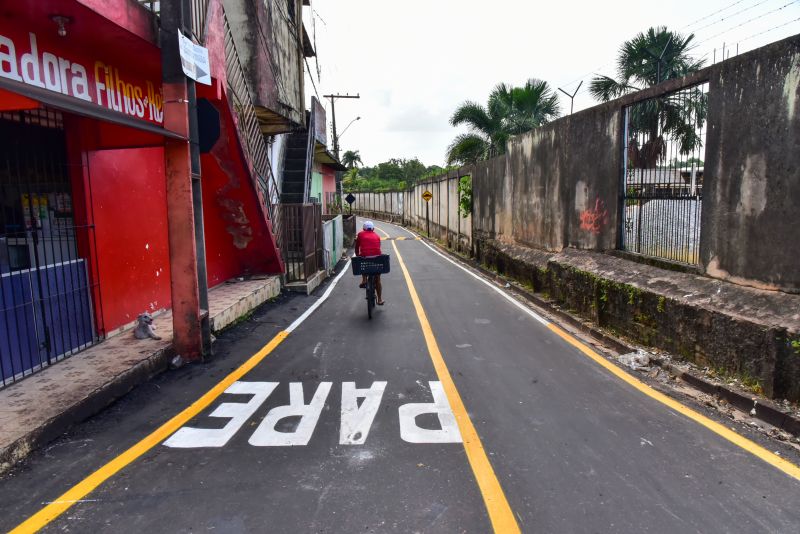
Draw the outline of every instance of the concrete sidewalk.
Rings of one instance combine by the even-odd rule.
[[[7,470],[31,451],[57,437],[72,425],[95,414],[129,391],[167,368],[172,357],[172,312],[165,312],[154,319],[155,330],[162,340],[137,340],[131,330],[117,334],[78,354],[60,362],[38,373],[0,390],[0,475]],[[211,290],[209,296],[211,326],[213,331],[218,331],[232,324],[268,300],[278,295],[281,289],[279,276],[265,279],[226,283]]]

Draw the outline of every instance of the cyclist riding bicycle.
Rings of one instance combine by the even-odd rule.
[[[357,234],[355,245],[355,254],[360,257],[377,256],[382,254],[380,238],[374,231],[374,223],[371,221],[365,221],[363,225],[363,230]],[[384,305],[385,301],[382,298],[382,287],[380,273],[375,275],[375,288],[377,295],[377,305]],[[363,289],[367,284],[367,276],[362,274],[362,281],[359,287]]]

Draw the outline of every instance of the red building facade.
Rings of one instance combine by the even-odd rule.
[[[3,141],[0,151],[0,370],[3,385],[71,354],[131,324],[144,312],[154,313],[171,308],[176,295],[184,304],[185,291],[197,291],[199,266],[187,273],[189,262],[175,264],[177,245],[186,243],[185,250],[195,250],[195,228],[191,210],[202,210],[208,288],[239,276],[280,273],[283,269],[267,204],[237,126],[226,79],[224,10],[219,2],[209,1],[202,44],[208,48],[212,70],[211,85],[196,85],[201,154],[202,203],[183,198],[190,211],[176,211],[175,189],[191,194],[187,176],[174,176],[175,154],[189,154],[188,132],[174,128],[176,113],[167,106],[180,99],[166,98],[162,78],[162,57],[155,15],[132,0],[49,0],[18,2],[0,2],[0,131]],[[202,317],[203,309],[173,319],[177,338],[192,317]],[[189,161],[176,163],[189,169]]]

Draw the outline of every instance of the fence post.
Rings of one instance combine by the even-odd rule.
[[[446,244],[449,249],[451,245],[450,239],[449,224],[450,221],[449,214],[450,201],[449,188],[450,179],[449,170],[446,177],[446,223],[445,227],[446,237]]]
[[[457,173],[456,180],[456,186],[457,208],[456,212],[457,222],[457,242],[456,247],[459,252],[461,249],[461,243],[460,239],[461,233],[460,227],[461,227],[460,197],[459,187],[460,185],[460,178],[459,173]]]

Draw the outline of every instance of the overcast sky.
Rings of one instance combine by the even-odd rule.
[[[393,157],[418,158],[427,165],[444,165],[446,147],[460,130],[450,126],[448,120],[455,108],[466,99],[485,104],[488,94],[499,81],[519,85],[530,77],[541,78],[572,93],[582,78],[584,83],[575,101],[575,111],[595,104],[585,89],[593,73],[614,74],[614,61],[621,42],[654,25],[667,25],[670,29],[696,34],[696,54],[712,62],[715,47],[718,62],[724,45],[735,54],[737,41],[740,53],[800,32],[800,0],[665,0],[660,2],[559,0],[555,1],[515,0],[312,0],[312,9],[304,8],[305,25],[316,44],[318,58],[308,60],[317,94],[360,93],[360,100],[337,100],[337,125],[340,135],[354,117],[362,116],[341,135],[341,150],[359,150],[364,164],[373,165]],[[569,113],[569,100],[561,93],[562,113]],[[316,94],[307,77],[307,97]],[[323,99],[328,115],[330,132],[330,103]]]

